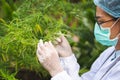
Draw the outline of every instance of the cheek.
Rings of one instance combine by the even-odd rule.
[[[111,21],[112,22],[105,23],[101,25],[103,28],[109,28],[115,23]]]

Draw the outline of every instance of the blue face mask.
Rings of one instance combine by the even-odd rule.
[[[101,26],[99,26],[96,22],[95,26],[94,33],[96,40],[102,44],[102,45],[111,46],[116,46],[116,45],[118,41],[118,35],[116,38],[112,39],[110,39],[111,30],[110,32],[111,28],[115,25],[114,24],[109,28],[104,28]],[[118,20],[115,22],[116,23]]]

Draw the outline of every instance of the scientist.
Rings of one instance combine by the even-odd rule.
[[[42,43],[44,42],[41,39],[39,43],[38,42],[37,55],[38,59],[45,69],[49,72],[52,77],[51,80],[120,80],[120,0],[94,0],[94,2],[96,6],[96,22],[94,30],[94,34],[97,41],[104,45],[111,46],[102,53],[101,54],[92,65],[89,71],[80,76],[78,73],[80,68],[76,58],[72,51],[70,46],[66,38],[63,36],[57,39],[58,45],[54,47],[52,43],[50,42],[51,41]]]

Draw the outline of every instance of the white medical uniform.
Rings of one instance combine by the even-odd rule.
[[[119,51],[115,51],[115,47],[110,47],[104,51],[97,59],[92,65],[91,69],[89,69],[91,70],[87,72],[80,76],[79,77],[78,71],[79,73],[79,67],[80,69],[78,62],[77,64],[77,60],[75,56],[73,55],[69,57],[64,58],[60,58],[62,66],[63,66],[64,70],[64,71],[59,73],[50,79],[53,80],[120,80],[120,49]]]

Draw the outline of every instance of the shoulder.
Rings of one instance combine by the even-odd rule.
[[[106,60],[112,53],[115,49],[114,45],[113,47],[110,47],[103,51],[100,55],[95,61],[92,65],[91,69],[94,70],[96,70],[97,71],[102,65]]]
[[[97,59],[99,61],[102,63],[110,56],[115,49],[115,47],[113,46],[111,47],[110,47],[103,51]]]
[[[120,61],[118,61],[111,69],[109,72],[108,77],[109,80],[120,80]]]

